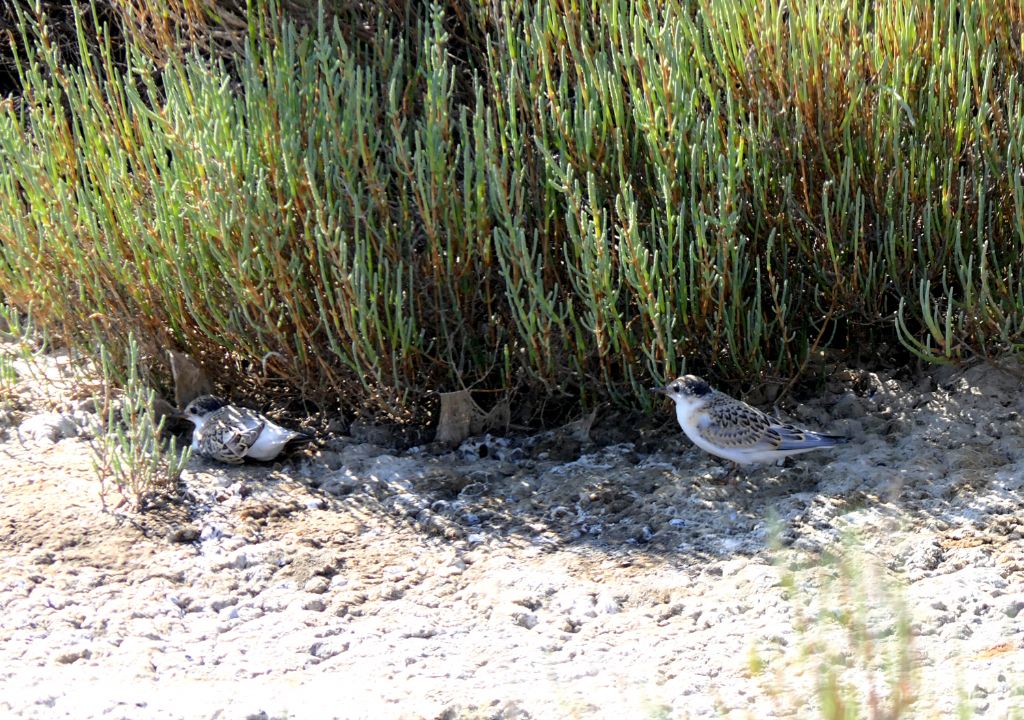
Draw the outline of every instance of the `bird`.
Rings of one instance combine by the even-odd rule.
[[[245,460],[272,461],[286,449],[315,440],[311,434],[281,427],[255,411],[230,405],[220,398],[212,395],[203,395],[192,400],[179,415],[194,424],[191,446],[193,452],[207,458],[231,464],[242,464]]]
[[[708,453],[730,461],[736,466],[772,462],[794,455],[848,443],[849,439],[843,436],[826,434],[804,429],[782,422],[743,402],[714,389],[701,378],[693,375],[684,375],[661,387],[651,388],[652,392],[663,394],[674,400],[677,419],[682,429],[692,442]]]

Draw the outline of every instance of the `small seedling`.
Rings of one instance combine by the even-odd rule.
[[[121,499],[117,506],[129,505],[134,512],[142,511],[152,499],[173,489],[190,456],[190,447],[179,448],[175,437],[165,444],[161,437],[165,418],[158,417],[154,408],[155,392],[144,384],[139,371],[139,348],[134,336],[129,335],[127,376],[120,392],[115,396],[116,372],[106,346],[101,346],[100,353],[104,392],[103,404],[107,430],[92,442],[94,468],[101,485],[101,496],[106,507],[106,499],[111,489],[116,490]]]

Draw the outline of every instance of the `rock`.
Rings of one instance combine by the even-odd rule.
[[[92,655],[91,650],[86,646],[76,645],[62,651],[55,656],[55,662],[62,664],[71,664],[82,659],[89,659]]]
[[[362,485],[364,480],[347,470],[342,470],[320,478],[319,489],[337,497],[343,497],[350,494]]]
[[[335,637],[331,637],[314,643],[309,647],[309,653],[318,659],[325,660],[345,652],[350,648],[350,641]]]
[[[794,409],[793,414],[801,423],[811,423],[818,427],[824,427],[828,425],[829,421],[829,417],[825,410],[819,406],[808,404],[800,404]]]
[[[428,639],[438,634],[437,628],[427,624],[412,624],[397,632],[401,638],[407,638]]]
[[[535,613],[530,612],[519,606],[513,606],[508,612],[508,616],[514,624],[524,628],[531,631],[540,622]]]
[[[321,449],[313,456],[313,461],[325,466],[330,470],[335,471],[343,467],[344,461],[342,453],[333,450]]]
[[[237,605],[238,601],[238,597],[222,597],[214,599],[209,602],[209,606],[214,612],[218,612],[224,609]]]
[[[553,437],[536,445],[532,450],[531,455],[534,459],[556,461],[560,462],[573,461],[580,457],[582,444],[579,440],[569,435],[555,434]]]
[[[211,567],[215,570],[235,569],[236,570],[244,569],[250,566],[250,560],[247,554],[243,549],[236,552],[227,552],[211,559]]]
[[[850,418],[843,418],[830,422],[827,427],[829,432],[841,435],[855,442],[861,442],[866,439],[866,435],[863,422],[859,420]]]
[[[263,617],[265,613],[261,608],[250,605],[245,605],[237,608],[236,618],[244,622],[249,622]]]
[[[854,419],[863,417],[866,413],[863,403],[854,393],[850,392],[843,395],[832,408],[832,416],[836,418],[847,418]]]
[[[19,437],[27,438],[40,442],[56,443],[62,439],[76,437],[79,433],[79,427],[72,415],[65,413],[51,412],[33,416],[22,422],[18,429]]]
[[[391,601],[401,599],[405,593],[404,589],[397,583],[390,583],[381,586],[377,592],[377,599],[384,601]]]
[[[80,412],[90,414],[95,414],[99,412],[99,405],[97,399],[91,397],[75,402],[72,406],[72,411],[76,413]]]
[[[460,559],[456,559],[451,563],[438,569],[437,574],[442,577],[453,576],[462,574],[465,570],[467,566],[465,562]]]
[[[106,431],[105,420],[98,415],[77,410],[72,413],[72,419],[80,429],[79,435],[86,438],[93,438],[101,435]]]
[[[168,531],[166,536],[168,541],[172,543],[190,543],[199,539],[200,534],[200,530],[193,525],[184,525],[175,527]]]
[[[475,479],[472,474],[467,475],[447,470],[439,470],[416,482],[418,488],[426,492],[447,495],[457,495]]]
[[[906,542],[895,558],[902,566],[903,570],[933,571],[939,566],[944,557],[944,551],[936,539],[932,538],[925,540],[915,538]]]
[[[305,584],[303,590],[308,593],[322,594],[328,591],[330,587],[330,581],[328,578],[321,576],[316,576],[309,579]]]

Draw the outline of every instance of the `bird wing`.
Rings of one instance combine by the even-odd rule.
[[[780,443],[778,447],[779,451],[786,451],[810,449],[821,447],[827,447],[847,443],[849,439],[842,436],[826,434],[803,429],[787,424],[776,424],[775,429],[780,435]]]
[[[703,437],[721,447],[748,452],[776,451],[787,452],[830,446],[846,442],[846,438],[806,430],[778,420],[746,404],[731,398],[726,398],[722,401],[710,403],[696,425]]]
[[[249,450],[259,437],[266,424],[259,418],[246,413],[241,413],[233,408],[226,408],[208,419],[203,428],[199,443],[201,454],[225,462],[235,464],[242,463]]]
[[[783,442],[780,425],[768,415],[742,402],[725,397],[720,400],[714,401],[704,408],[696,423],[698,431],[708,441],[722,448],[745,451],[765,451],[779,449]]]

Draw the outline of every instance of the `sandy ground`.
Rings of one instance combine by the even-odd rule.
[[[724,469],[681,436],[670,411],[637,427],[601,417],[588,438],[555,433],[523,438],[474,437],[453,452],[398,451],[342,435],[310,454],[270,466],[225,467],[194,458],[184,476],[179,500],[141,515],[103,508],[89,450],[90,407],[69,390],[29,393],[8,401],[0,463],[0,716],[38,718],[555,718],[822,717],[823,703],[859,701],[852,717],[1024,717],[1024,420],[1020,374],[980,365],[964,370],[942,368],[911,378],[837,370],[824,397],[789,409],[795,422],[851,435],[851,445],[750,472],[734,486],[718,482]],[[53,365],[42,376],[58,388],[61,372]]]

